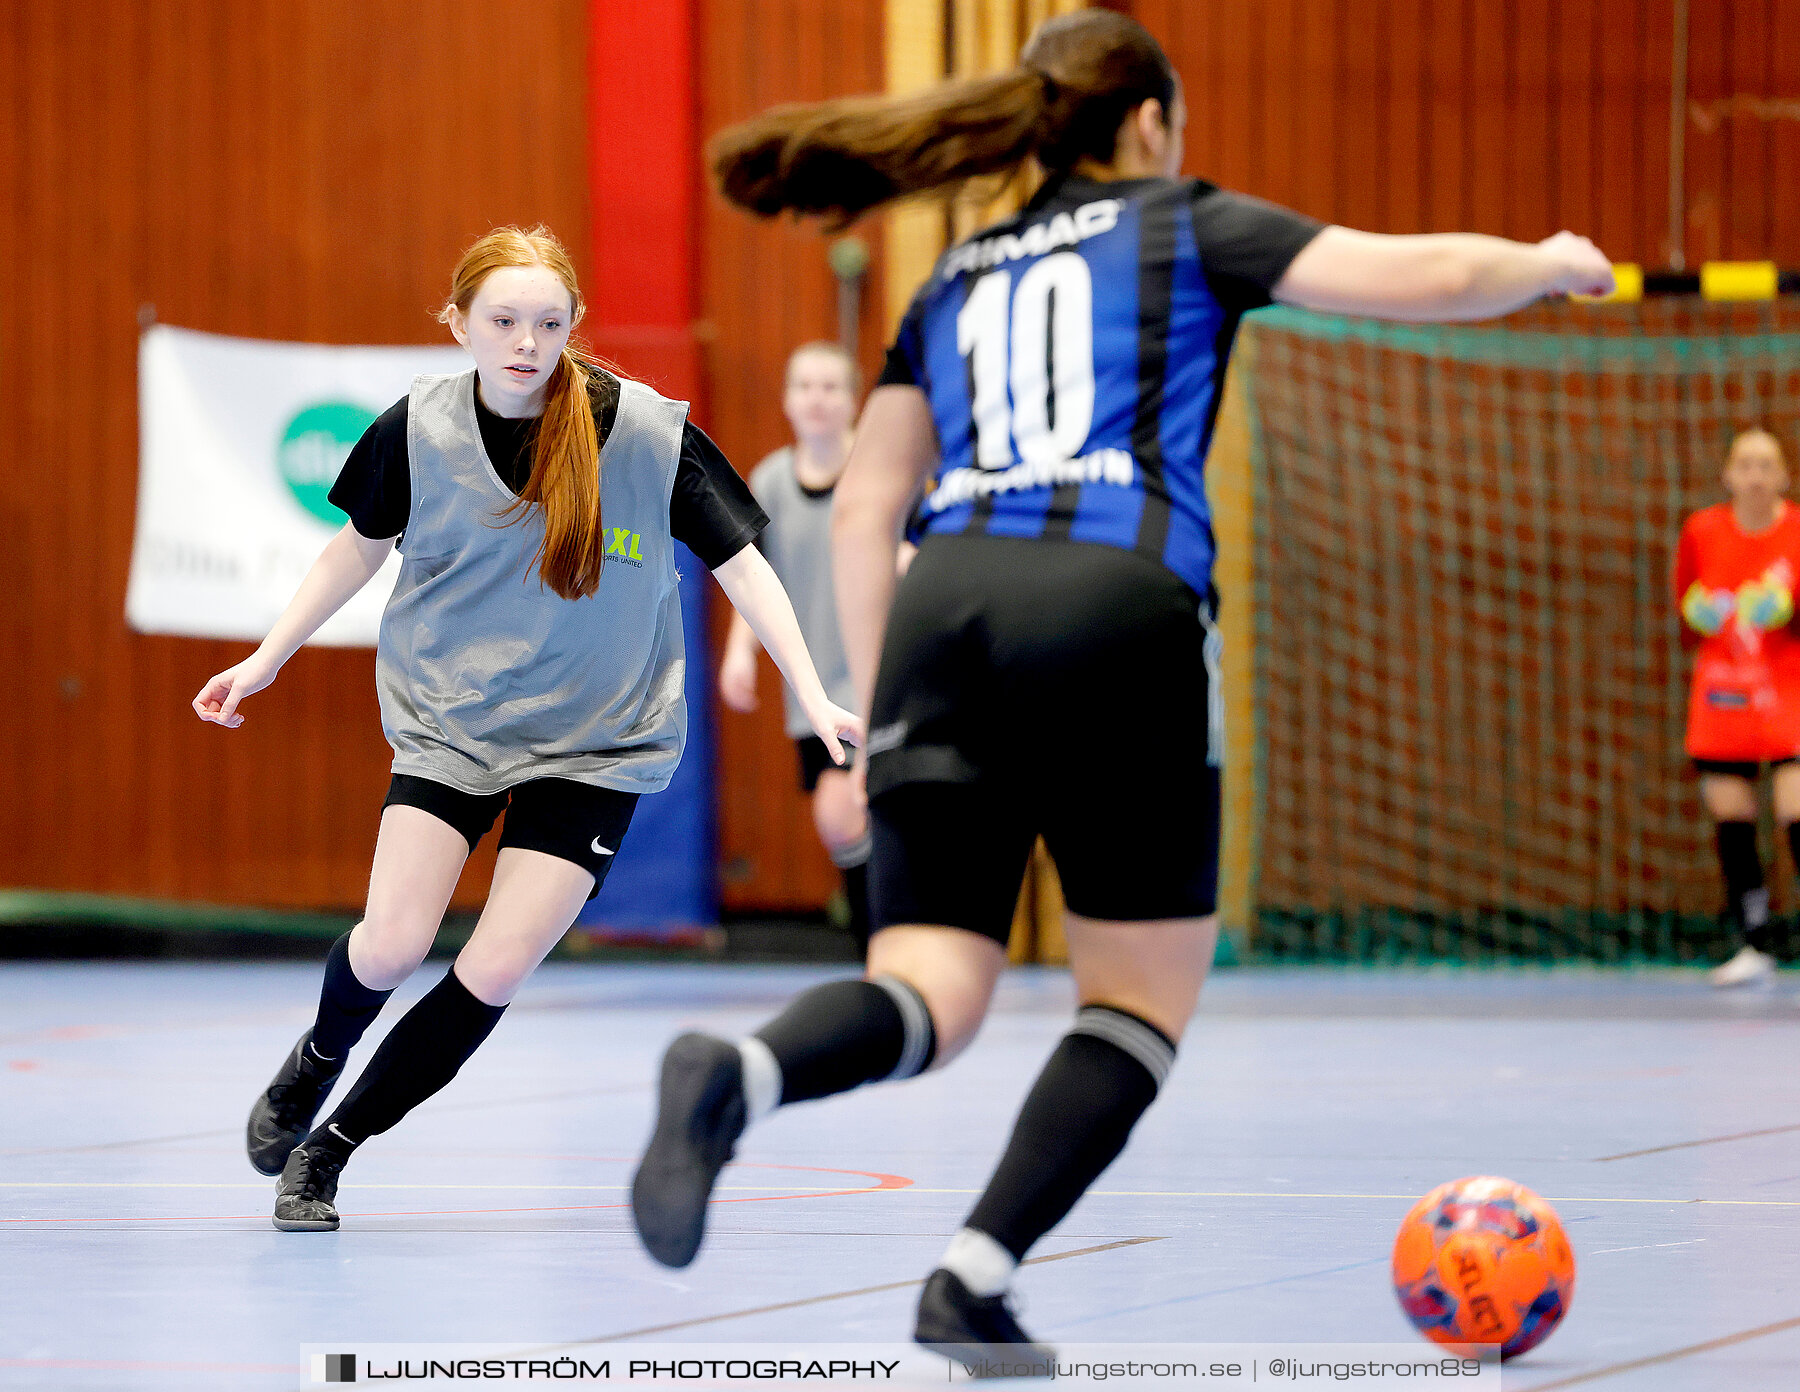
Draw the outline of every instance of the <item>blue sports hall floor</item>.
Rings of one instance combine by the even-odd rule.
[[[783,1110],[748,1135],[723,1179],[706,1250],[685,1272],[661,1270],[637,1248],[624,1204],[633,1160],[649,1126],[659,1050],[681,1028],[747,1032],[797,990],[842,968],[553,964],[532,980],[488,1044],[446,1091],[360,1153],[344,1177],[338,1234],[278,1234],[267,1221],[273,1187],[244,1160],[241,1127],[250,1101],[308,1021],[319,972],[298,964],[0,963],[0,1387],[250,1389],[312,1386],[300,1346],[338,1341],[480,1343],[574,1351],[619,1342],[887,1343],[907,1337],[917,1287],[975,1199],[1032,1076],[1069,1019],[1068,977],[1042,968],[1011,973],[982,1036],[954,1067],[918,1080]],[[1064,1343],[1411,1342],[1386,1270],[1394,1227],[1418,1194],[1463,1174],[1499,1173],[1533,1187],[1560,1211],[1581,1264],[1570,1317],[1543,1347],[1506,1367],[1506,1388],[1794,1389],[1800,1373],[1800,981],[1724,995],[1694,972],[1233,970],[1214,976],[1168,1087],[1120,1159],[1021,1272],[1024,1323],[1037,1336]],[[432,963],[388,1007],[383,1028],[444,969]]]

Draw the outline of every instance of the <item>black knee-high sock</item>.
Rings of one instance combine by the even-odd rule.
[[[1789,823],[1783,828],[1789,848],[1792,861],[1797,871],[1800,871],[1800,822]],[[1764,951],[1772,951],[1774,935],[1773,925],[1768,925],[1763,931],[1760,940],[1752,944]]]
[[[1017,1260],[1061,1219],[1121,1151],[1135,1123],[1153,1101],[1174,1060],[1175,1046],[1162,1032],[1133,1014],[1103,1006],[1089,1006],[1080,1011],[1074,1026],[1057,1047],[1025,1101],[1003,1157],[965,1226],[992,1237]]]
[[[349,959],[350,934],[346,933],[335,942],[328,954],[317,1016],[312,1031],[310,1047],[316,1058],[341,1063],[373,1022],[393,991],[367,988],[355,975]]]
[[[836,981],[814,987],[798,996],[780,1015],[757,1031],[755,1037],[766,1045],[780,1069],[779,1103],[785,1104],[836,1094],[873,1080],[910,1078],[928,1067],[935,1053],[935,1032],[925,1001],[912,986],[889,975],[870,981]]]
[[[872,837],[866,832],[861,838],[850,844],[830,849],[831,859],[841,873],[849,915],[848,930],[865,954],[870,936],[870,913],[868,864],[872,849]]]
[[[860,950],[866,953],[871,932],[868,867],[866,862],[842,868],[841,873],[849,911],[848,929]]]
[[[446,1086],[494,1028],[507,1007],[486,1005],[466,989],[453,969],[393,1027],[346,1096],[327,1120],[309,1136],[306,1145],[321,1143],[344,1151],[392,1127],[412,1109]]]
[[[1716,829],[1716,842],[1721,871],[1727,889],[1727,911],[1739,928],[1746,943],[1763,950],[1768,934],[1769,907],[1763,868],[1758,850],[1756,824],[1746,821],[1720,821]]]

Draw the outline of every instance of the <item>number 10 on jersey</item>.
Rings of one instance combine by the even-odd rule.
[[[1073,458],[1081,451],[1092,423],[1095,398],[1091,273],[1084,257],[1072,251],[1046,256],[1023,273],[1014,291],[1011,271],[999,270],[982,275],[972,286],[957,318],[958,352],[969,363],[973,386],[972,416],[976,438],[975,462],[984,469],[1005,469],[1017,459],[1027,464],[1048,464]]]

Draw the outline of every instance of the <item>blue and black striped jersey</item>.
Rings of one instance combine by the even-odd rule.
[[[974,236],[945,253],[907,312],[880,383],[920,386],[929,398],[942,456],[919,514],[921,535],[980,534],[1106,544],[1153,556],[1203,595],[1209,590],[1214,547],[1203,469],[1233,336],[1242,313],[1268,303],[1270,290],[1322,224],[1298,214],[1200,182],[1153,179],[1106,182],[1067,177],[1047,185],[1017,217]]]

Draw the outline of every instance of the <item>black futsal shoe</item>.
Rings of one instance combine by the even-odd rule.
[[[280,1175],[272,1224],[281,1231],[336,1231],[339,1226],[339,1216],[334,1204],[339,1179],[346,1157],[327,1148],[316,1145],[310,1148],[301,1145],[290,1154]]]
[[[978,1297],[953,1273],[940,1267],[927,1280],[919,1302],[914,1340],[961,1365],[969,1377],[982,1378],[1052,1377],[1055,1370],[1055,1350],[1036,1343],[1022,1330],[1008,1307],[1005,1296]]]
[[[250,1113],[246,1131],[247,1152],[252,1165],[261,1173],[272,1176],[281,1174],[290,1154],[310,1130],[323,1100],[342,1071],[343,1064],[318,1061],[309,1049],[311,1029],[300,1039],[265,1092],[259,1096]]]
[[[659,1110],[654,1132],[632,1183],[633,1220],[643,1245],[658,1262],[673,1268],[685,1267],[695,1258],[703,1237],[709,1198],[721,1168],[730,1160],[747,1121],[740,1055],[735,1045],[711,1036],[691,1032],[681,1036],[666,1051],[661,1068]]]

